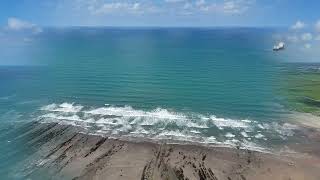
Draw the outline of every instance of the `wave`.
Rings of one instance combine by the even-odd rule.
[[[60,112],[64,112],[66,113],[71,112],[75,113],[80,111],[80,110],[84,107],[79,105],[75,105],[72,103],[63,103],[59,105],[55,104],[53,104],[47,105],[41,108],[41,110],[46,111]]]
[[[278,136],[281,140],[294,135],[294,131],[297,127],[287,123],[282,124],[273,122],[269,123],[246,119],[234,119],[218,117],[214,115],[207,115],[190,112],[177,112],[172,110],[160,108],[149,110],[136,109],[130,106],[126,106],[120,107],[107,104],[103,107],[88,107],[77,104],[67,102],[60,104],[51,104],[41,107],[38,119],[44,122],[56,122],[76,126],[80,126],[95,134],[99,134],[112,136],[131,137],[141,137],[149,139],[180,141],[187,141],[200,143],[224,145],[237,146],[240,144],[251,148],[255,147],[256,149],[265,149],[256,143],[267,140],[269,135]]]
[[[6,96],[2,96],[1,95],[0,100],[8,100],[15,97],[16,95],[14,93],[13,95]]]

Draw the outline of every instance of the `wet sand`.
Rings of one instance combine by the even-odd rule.
[[[86,133],[79,127],[65,125],[61,125],[56,123],[42,123],[34,122],[27,125],[29,128],[23,128],[23,134],[15,138],[16,140],[23,139],[24,145],[33,149],[35,151],[27,159],[19,163],[17,170],[12,171],[12,176],[24,179],[93,179],[97,180],[102,179],[106,179],[110,180],[117,179],[158,180],[156,179],[191,180],[195,179],[222,180],[320,180],[320,154],[314,150],[319,150],[320,144],[314,143],[320,139],[319,131],[315,130],[312,137],[307,137],[316,141],[311,143],[309,142],[302,146],[294,144],[289,148],[297,148],[289,153],[263,153],[239,148],[211,147],[207,147],[195,145],[185,145],[145,142],[136,142],[113,139],[96,135],[90,135]]]

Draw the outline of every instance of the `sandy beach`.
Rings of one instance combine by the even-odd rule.
[[[57,124],[59,123],[44,123],[34,122],[26,125],[19,130],[24,133],[14,139],[33,149],[35,152],[19,165],[18,171],[12,171],[12,177],[27,179],[121,179],[138,179],[136,180],[166,179],[193,180],[191,179],[228,180],[267,180],[271,179],[276,180],[318,180],[320,177],[320,158],[319,149],[320,143],[317,144],[308,140],[305,144],[299,146],[296,144],[289,147],[297,149],[283,153],[265,153],[242,149],[239,147],[234,148],[218,147],[208,147],[189,144],[177,145],[179,144],[170,144],[163,142],[156,143],[152,142],[139,142],[119,140],[100,136],[87,134],[79,127]],[[320,136],[318,131],[314,131],[313,136],[307,137],[316,141]]]

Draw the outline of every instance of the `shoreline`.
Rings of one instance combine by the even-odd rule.
[[[233,180],[238,179],[244,180],[257,179],[301,179],[303,178],[313,180],[320,176],[319,168],[320,156],[307,156],[304,154],[291,156],[285,155],[270,154],[237,148],[219,147],[209,147],[192,144],[178,144],[156,143],[142,141],[140,142],[127,141],[83,133],[80,133],[80,127],[76,127],[68,125],[61,125],[57,123],[46,123],[32,122],[27,125],[29,129],[25,130],[23,134],[14,139],[21,140],[22,144],[35,150],[27,159],[19,163],[12,175],[19,176],[25,178],[38,179],[46,176],[52,179],[104,179],[108,176],[108,179],[197,179],[210,179],[214,180],[223,179]]]
[[[296,111],[292,111],[290,115],[289,113],[289,121],[294,122],[294,123],[307,128],[312,128],[319,129],[320,131],[320,116],[315,115],[311,113],[300,112]]]

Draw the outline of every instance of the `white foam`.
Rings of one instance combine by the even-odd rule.
[[[246,120],[235,120],[231,119],[219,118],[215,116],[211,115],[213,116],[210,116],[210,118],[215,125],[219,128],[221,128],[228,127],[237,129],[240,128],[249,128],[250,126],[250,124],[248,124],[252,121]]]
[[[191,133],[200,134],[201,134],[201,132],[196,130],[190,130]]]
[[[261,129],[265,129],[265,128],[262,124],[258,124],[257,127]]]
[[[76,105],[73,103],[64,103],[60,104],[52,104],[45,106],[40,109],[43,111],[69,113],[77,114],[79,112],[85,113],[82,118],[86,119],[90,118],[95,115],[102,116],[109,116],[116,120],[116,116],[117,118],[127,122],[121,124],[127,124],[128,122],[132,125],[153,126],[158,124],[164,126],[171,124],[175,124],[180,127],[199,128],[208,128],[210,124],[215,126],[221,129],[228,127],[238,129],[238,128],[247,129],[249,128],[253,121],[249,120],[237,120],[231,119],[219,118],[213,115],[209,116],[205,116],[200,114],[195,114],[189,115],[182,113],[180,113],[161,108],[157,108],[149,111],[135,109],[130,106],[118,107],[112,106],[96,108],[90,108],[92,109],[81,111],[85,108],[80,105]],[[112,118],[100,118],[95,121],[101,124],[116,124],[110,120]],[[62,119],[61,114],[60,113],[58,119]],[[66,117],[65,119],[70,119],[70,117]],[[81,120],[80,118],[75,120]]]
[[[41,108],[41,110],[46,111],[58,112],[75,113],[81,111],[81,109],[84,107],[79,105],[75,105],[72,103],[65,103],[67,102],[63,103],[59,105],[53,103],[53,104],[48,105]]]
[[[126,125],[120,127],[118,130],[119,131],[126,133],[128,133],[132,128],[132,126],[128,124],[124,124]]]
[[[265,148],[260,146],[259,145],[255,143],[250,141],[245,140],[241,142],[241,146],[239,146],[243,149],[247,149],[261,152],[268,152],[268,149]]]
[[[178,130],[173,131],[173,130],[169,131],[166,131],[162,132],[156,136],[159,136],[157,137],[169,136],[180,137],[184,137],[186,134]]]
[[[152,134],[151,132],[146,130],[141,127],[138,127],[135,131],[129,132],[132,134],[141,134],[145,135]]]
[[[203,142],[208,143],[217,143],[218,141],[217,142],[216,137],[212,136],[205,138],[205,141]]]
[[[84,111],[85,113],[90,114],[96,115],[115,116],[120,117],[124,119],[127,119],[127,121],[132,120],[129,124],[137,124],[141,125],[150,126],[158,124],[162,124],[166,125],[171,123],[173,124],[177,124],[178,126],[182,126],[200,128],[208,128],[208,126],[203,121],[193,122],[192,121],[189,117],[181,113],[173,112],[166,110],[168,109],[157,108],[153,110],[149,111],[137,110],[129,106],[121,107],[115,107],[111,106],[109,107],[105,107],[94,109],[88,111]],[[98,122],[102,123],[101,120]]]
[[[158,108],[151,111],[136,110],[129,106],[121,107],[115,107],[111,106],[109,107],[104,107],[90,110],[84,112],[86,113],[98,115],[120,116],[123,117],[141,117],[158,118],[175,120],[178,119],[185,119],[185,116],[177,113],[171,112],[165,109]]]
[[[100,126],[107,125],[118,125],[119,124],[118,121],[113,120],[115,119],[105,118],[101,118],[96,121],[94,122],[96,123],[100,125]]]
[[[190,142],[194,141],[195,137],[195,136],[190,135],[185,132],[184,132],[177,130],[172,131],[174,130],[170,131],[166,131],[162,132],[154,137],[154,139],[170,139],[184,141],[192,141]]]
[[[258,139],[263,138],[265,136],[260,133],[259,133],[254,136],[254,137]]]
[[[231,133],[229,133],[229,132],[225,134],[225,137],[230,138],[236,137],[235,136],[235,135]]]
[[[225,141],[224,140],[223,144],[227,144],[233,146],[237,146],[238,145],[240,141],[237,139],[229,139]]]
[[[277,123],[272,123],[271,125],[273,130],[280,134],[280,135],[285,136],[293,136],[294,134],[294,129],[295,131],[298,127],[294,125],[287,123],[286,123],[282,125],[281,125]],[[284,136],[283,138],[285,139]]]
[[[251,134],[259,130],[260,132],[253,137],[257,139],[264,138],[263,132],[268,131],[278,133],[283,136],[292,134],[295,127],[289,124],[280,125],[276,123],[272,124],[264,123],[260,124],[255,121],[246,119],[238,120],[237,119],[223,118],[212,115],[206,115],[187,112],[189,113],[176,112],[171,110],[160,108],[149,110],[136,109],[130,106],[119,107],[110,105],[96,108],[92,107],[85,107],[81,105],[72,103],[64,103],[60,104],[50,104],[41,108],[42,115],[39,116],[40,119],[49,122],[53,121],[76,126],[80,126],[93,131],[91,132],[116,137],[122,136],[127,137],[141,137],[158,140],[165,139],[187,141],[201,143],[212,143],[221,145],[236,146],[240,143],[244,142],[248,145],[253,145],[246,141],[251,139],[247,133],[248,131]],[[217,137],[211,136],[207,137],[205,128],[211,128],[216,127],[222,130],[225,129],[229,131],[224,137],[218,136]]]
[[[250,136],[244,131],[243,132],[242,130],[241,135],[246,138]]]

